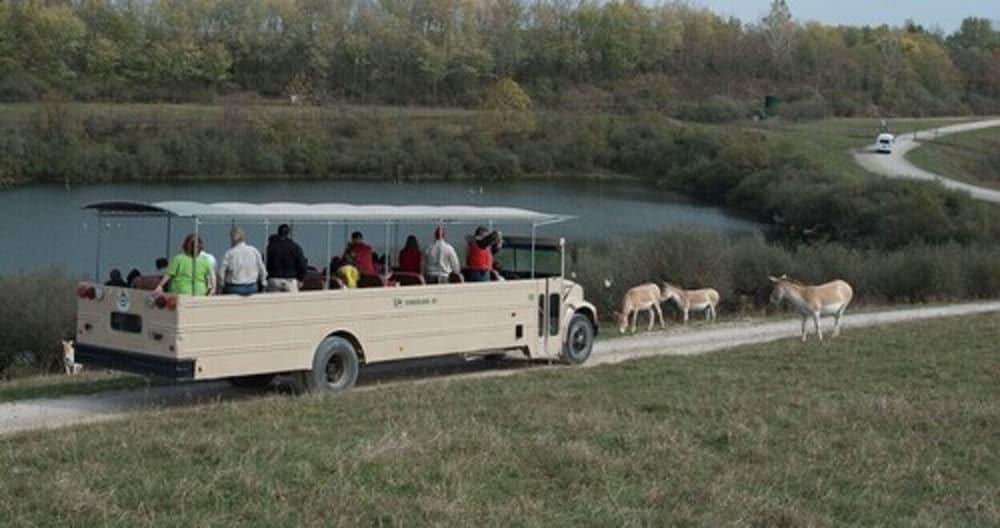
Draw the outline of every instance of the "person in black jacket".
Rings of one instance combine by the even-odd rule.
[[[267,264],[267,291],[276,292],[298,292],[300,283],[304,280],[307,270],[307,262],[301,247],[290,238],[291,232],[290,226],[286,224],[281,224],[278,229],[277,234],[270,237],[266,252]]]

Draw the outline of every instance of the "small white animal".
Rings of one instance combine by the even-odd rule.
[[[686,290],[675,286],[667,282],[663,282],[663,296],[666,301],[673,300],[682,311],[683,315],[683,321],[686,325],[689,319],[689,314],[691,310],[700,311],[704,311],[706,321],[715,321],[717,315],[716,310],[720,297],[719,293],[714,289],[709,288],[693,290]]]
[[[63,359],[64,372],[68,375],[74,375],[79,373],[82,371],[83,365],[79,364],[75,362],[75,353],[74,342],[71,340],[63,340],[62,342],[64,356]]]
[[[658,313],[661,325],[665,330],[665,324],[660,304],[663,300],[659,286],[653,283],[646,283],[628,290],[623,298],[620,311],[616,312],[618,317],[618,325],[620,333],[624,333],[629,323],[629,317],[632,316],[631,331],[635,333],[639,310],[646,310],[649,314],[649,323],[647,331],[652,330],[655,321],[655,317]]]

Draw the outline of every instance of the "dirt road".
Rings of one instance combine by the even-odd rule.
[[[234,388],[226,382],[205,382],[156,387],[137,391],[124,391],[0,404],[0,434],[103,421],[123,417],[136,412],[168,412],[170,408],[213,404],[223,401],[254,397],[256,393]],[[727,323],[710,326],[671,327],[667,332],[654,332],[601,341],[596,344],[588,367],[615,363],[643,357],[697,354],[727,349],[737,346],[797,337],[800,321],[796,318],[778,321]],[[373,390],[386,385],[401,383],[426,383],[458,378],[510,375],[534,368],[567,368],[541,366],[537,363],[512,359],[496,362],[477,359],[445,358],[438,360],[364,368],[357,390]],[[1000,301],[846,315],[843,322],[846,333],[856,328],[943,317],[967,315],[1000,311]]]
[[[974,198],[985,201],[1000,203],[1000,192],[956,181],[941,175],[935,174],[912,165],[905,157],[908,152],[920,146],[918,139],[928,139],[939,136],[992,127],[1000,127],[1000,119],[992,119],[954,125],[897,136],[891,154],[879,154],[874,152],[874,147],[861,151],[853,151],[855,161],[868,171],[890,177],[934,181],[940,182],[944,187],[967,192]]]

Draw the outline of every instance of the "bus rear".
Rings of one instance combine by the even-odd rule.
[[[78,285],[78,309],[75,347],[75,361],[90,366],[174,379],[193,379],[195,375],[195,360],[179,358],[178,335],[178,297],[168,294],[155,294],[150,291],[106,286],[85,282]]]

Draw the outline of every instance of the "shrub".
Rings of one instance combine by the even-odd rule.
[[[679,106],[675,116],[682,119],[699,122],[712,123],[718,123],[732,121],[746,118],[749,114],[748,109],[745,105],[731,98],[720,95],[714,95],[698,103],[690,103]]]
[[[49,85],[44,81],[30,74],[24,73],[14,73],[0,76],[0,102],[11,103],[35,101],[50,89]]]
[[[771,287],[767,276],[785,274],[808,283],[819,283],[839,278],[853,285],[857,303],[893,303],[926,302],[995,297],[1000,291],[1000,247],[951,245],[914,245],[891,251],[852,248],[841,244],[825,243],[791,249],[766,241],[760,236],[735,239],[699,234],[673,232],[597,246],[582,246],[573,272],[604,317],[610,318],[625,292],[631,287],[647,282],[670,281],[684,287],[712,287],[720,291],[722,311],[747,313],[767,309]],[[605,287],[605,280],[610,280],[611,286]]]
[[[70,338],[74,336],[76,303],[75,292],[76,281],[55,269],[0,278],[0,289],[18,301],[14,303],[0,303],[0,377],[7,375],[12,364],[17,360],[24,362],[31,370],[50,371],[60,368],[62,355],[61,340]]]

